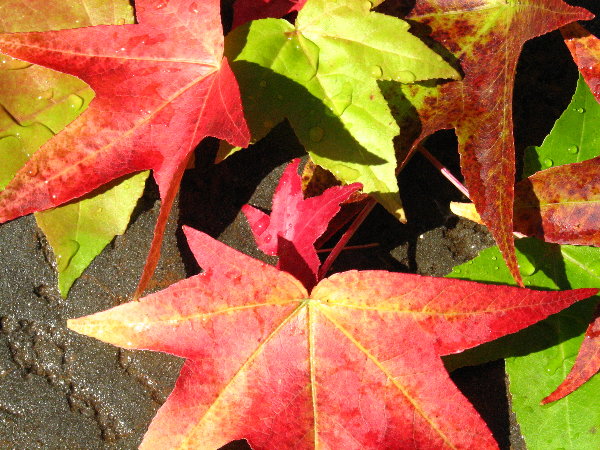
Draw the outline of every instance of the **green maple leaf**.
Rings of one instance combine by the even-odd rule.
[[[16,173],[39,147],[59,132],[85,110],[94,96],[93,90],[84,82],[72,76],[34,65],[0,54],[0,191],[4,188]],[[36,213],[36,220],[53,249],[57,263],[59,288],[62,295],[66,296],[72,284],[90,263],[115,236],[124,232],[132,212],[143,191],[148,171],[127,178],[79,201],[47,211]],[[106,24],[122,24],[134,22],[133,10],[128,0],[71,0],[49,5],[40,0],[31,0],[26,3],[10,0],[4,4],[3,14],[0,20],[0,32],[40,31]]]
[[[334,2],[323,0],[310,0],[299,13],[295,25],[281,19],[268,19],[252,22],[235,30],[226,39],[226,52],[241,89],[244,109],[254,141],[262,139],[274,125],[287,118],[313,161],[332,172],[345,183],[361,182],[366,193],[372,193],[391,212],[403,218],[395,174],[396,163],[393,139],[400,131],[378,86],[377,80],[391,80],[406,83],[435,78],[458,78],[458,73],[420,40],[408,32],[409,24],[399,19],[370,11],[371,3],[348,0]],[[222,149],[221,157],[231,149]]]
[[[555,166],[585,161],[600,155],[600,133],[598,133],[598,124],[600,124],[600,105],[581,76],[580,75],[575,93],[569,105],[555,124],[551,132],[544,140],[541,146],[530,147],[526,150],[524,163],[523,176],[526,177],[540,170]]]

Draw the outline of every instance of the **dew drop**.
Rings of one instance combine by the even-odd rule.
[[[585,109],[581,107],[577,108],[576,107],[575,111],[581,114],[585,112]]]
[[[563,365],[563,361],[561,357],[557,356],[553,358],[546,364],[545,370],[548,375],[552,375]]]
[[[324,131],[322,128],[318,127],[312,127],[309,131],[309,136],[311,141],[315,142],[319,142],[323,139],[324,135]]]
[[[49,100],[53,98],[54,94],[54,89],[50,88],[40,93],[40,95],[38,98]]]
[[[8,56],[4,56],[0,61],[0,68],[7,70],[15,70],[24,69],[33,65],[27,62],[16,59]]]
[[[378,78],[382,77],[383,73],[383,71],[381,67],[376,65],[371,68],[371,74],[374,78]]]
[[[495,260],[496,262],[497,258],[496,256],[492,256],[491,258],[494,262]]]
[[[495,266],[494,269],[495,270],[499,270],[499,266]]]
[[[401,71],[396,74],[395,81],[402,83],[412,83],[416,81],[416,76],[413,72],[409,71]]]
[[[552,167],[553,163],[553,160],[548,158],[543,161],[544,166],[548,167]]]
[[[267,86],[267,82],[265,80],[261,80],[263,81],[260,81],[259,85],[260,87],[265,88]]]
[[[157,4],[155,8],[157,9],[161,9],[167,6],[167,3],[165,2],[161,2]]]
[[[56,194],[52,194],[51,196],[52,200],[56,200],[57,199],[57,195]]]
[[[67,98],[68,103],[70,108],[75,111],[77,111],[81,110],[84,104],[84,99],[81,97],[75,94],[70,94]]]
[[[456,273],[461,273],[461,269],[457,268],[455,268],[452,270]]]
[[[579,151],[579,147],[576,145],[572,145],[567,148],[567,152],[571,154],[577,154]]]
[[[31,177],[35,177],[38,173],[39,172],[38,168],[36,164],[34,164],[29,169],[28,168],[27,175]]]
[[[519,263],[519,267],[520,271],[523,276],[530,276],[534,274],[536,272],[537,268],[529,261],[525,259]]]
[[[96,210],[97,215],[98,214],[102,214],[104,210],[102,207],[98,207]]]

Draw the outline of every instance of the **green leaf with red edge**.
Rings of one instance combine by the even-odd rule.
[[[463,81],[432,85],[413,85],[401,87],[388,84],[383,91],[393,110],[406,113],[408,100],[420,118],[420,128],[413,131],[414,142],[408,144],[412,151],[421,139],[440,129],[454,128],[458,137],[462,171],[472,199],[482,219],[494,236],[515,279],[521,282],[515,255],[513,236],[513,217],[515,158],[512,124],[512,100],[515,69],[522,46],[528,40],[576,20],[593,16],[582,8],[574,8],[559,0],[500,1],[496,0],[461,0],[450,2],[435,0],[417,0],[407,18],[417,23],[414,33],[419,34],[419,27],[432,31],[430,36],[452,52],[448,57],[457,59],[464,73]],[[382,8],[390,7],[394,7],[393,2],[385,2]],[[397,117],[401,124],[406,117]]]
[[[87,111],[35,154],[0,195],[0,222],[65,203],[123,175],[152,168],[163,200],[149,255],[136,295],[143,290],[157,263],[166,220],[188,160],[195,146],[206,136],[214,136],[238,145],[247,145],[249,137],[243,115],[236,81],[223,55],[223,39],[220,21],[220,2],[214,0],[201,2],[148,0],[137,0],[136,5],[137,25],[105,26],[40,33],[0,34],[0,50],[20,59],[63,71],[79,77],[94,89],[96,96]]]
[[[235,439],[247,439],[253,448],[408,448],[468,447],[481,449],[497,447],[483,420],[452,383],[439,358],[517,331],[597,292],[597,288],[562,292],[544,292],[382,271],[348,271],[322,280],[309,294],[298,280],[290,275],[240,253],[197,231],[185,229],[191,250],[205,272],[175,284],[165,290],[95,315],[67,321],[70,329],[122,347],[163,351],[187,358],[173,393],[159,410],[141,444],[141,448],[217,448]]]
[[[307,289],[311,289],[317,283],[320,261],[314,244],[326,231],[330,222],[340,210],[340,204],[361,188],[360,184],[330,187],[320,195],[304,199],[302,187],[302,180],[298,173],[300,159],[296,159],[286,167],[273,197],[272,211],[269,215],[249,205],[245,205],[242,209],[249,222],[258,248],[268,255],[278,256],[278,268],[289,273],[302,282]]]
[[[582,26],[577,23],[573,23],[569,25],[561,28],[561,32],[574,60],[598,102],[600,102],[600,40],[589,32]]]

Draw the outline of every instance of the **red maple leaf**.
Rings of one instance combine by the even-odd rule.
[[[345,201],[362,186],[358,182],[347,186],[335,186],[324,191],[321,195],[304,199],[301,178],[298,174],[299,158],[289,164],[283,174],[273,197],[272,211],[270,216],[249,205],[245,205],[242,209],[250,224],[258,248],[268,255],[279,256],[278,268],[291,274],[301,281],[307,289],[311,289],[317,282],[320,263],[314,244],[327,229],[330,222],[340,209],[340,204]]]
[[[299,11],[303,7],[307,0],[237,0],[234,5],[234,13],[233,26],[234,28],[252,20],[267,18],[279,18],[294,11]]]
[[[174,284],[165,290],[100,313],[67,322],[71,329],[126,348],[162,351],[187,358],[172,394],[154,417],[140,448],[217,448],[233,440],[245,438],[255,449],[308,448],[497,448],[491,434],[480,416],[450,380],[439,356],[460,351],[517,331],[597,292],[596,288],[557,292],[544,292],[458,280],[378,271],[348,271],[322,280],[309,294],[300,282],[290,275],[240,253],[202,233],[188,228],[184,230],[193,253],[205,272]]]
[[[248,145],[249,133],[244,120],[237,83],[223,55],[223,38],[220,20],[220,2],[216,0],[192,2],[185,0],[137,0],[136,7],[137,25],[103,26],[39,33],[0,34],[0,51],[23,60],[75,75],[88,83],[97,93],[88,110],[35,154],[0,195],[0,223],[32,212],[44,210],[68,202],[114,179],[132,172],[152,169],[160,191],[162,205],[149,255],[138,289],[138,294],[143,290],[156,265],[166,221],[182,176],[193,150],[205,136],[214,136],[240,146]]]
[[[560,0],[541,0],[505,3],[487,0],[461,0],[453,1],[417,0],[407,18],[431,29],[431,37],[448,49],[458,61],[464,73],[464,80],[442,84],[433,88],[416,84],[408,87],[406,93],[418,112],[422,127],[412,147],[413,152],[420,140],[440,129],[455,129],[458,138],[461,167],[469,193],[483,221],[493,235],[515,280],[522,285],[515,253],[513,234],[513,214],[515,167],[515,154],[512,121],[512,100],[515,71],[521,48],[526,41],[579,19],[588,19],[594,16],[584,9],[572,7]],[[393,8],[395,3],[408,4],[403,0],[384,2],[383,7]]]

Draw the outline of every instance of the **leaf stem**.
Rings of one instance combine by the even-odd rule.
[[[328,271],[335,260],[344,248],[346,244],[355,233],[365,219],[372,210],[376,204],[376,200],[369,198],[363,208],[358,214],[347,230],[344,233],[322,265],[319,270],[319,275],[318,279],[321,280]]]
[[[440,171],[442,175],[450,181],[456,188],[468,198],[470,198],[467,188],[453,175],[447,167],[446,167],[426,149],[423,145],[419,145],[418,148],[419,152],[424,156]]]
[[[341,250],[344,251],[371,248],[377,247],[381,244],[377,243],[371,243],[369,244],[364,244],[358,245],[346,246]],[[334,248],[328,248],[326,249],[321,249],[317,250],[317,253],[327,253],[333,251]]]

